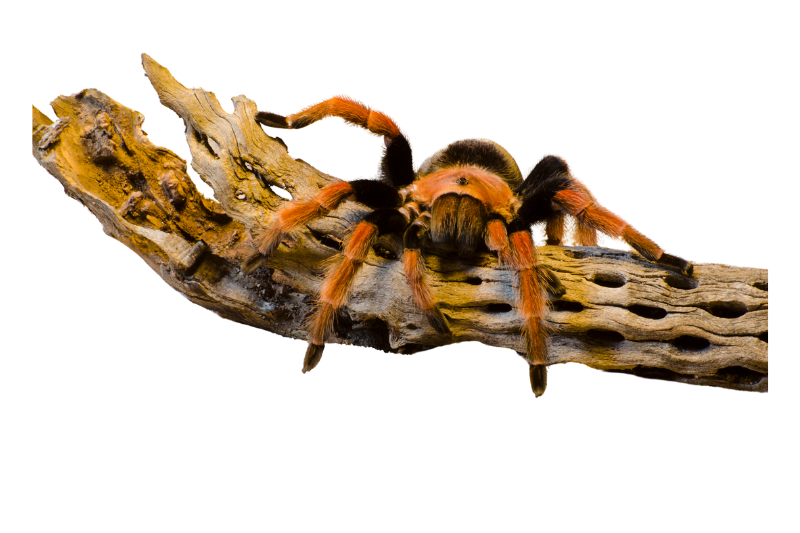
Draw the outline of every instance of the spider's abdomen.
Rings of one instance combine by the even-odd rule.
[[[449,193],[439,197],[434,201],[431,211],[431,236],[433,243],[437,248],[460,253],[473,253],[483,242],[484,229],[488,218],[488,211],[482,202],[472,196]]]

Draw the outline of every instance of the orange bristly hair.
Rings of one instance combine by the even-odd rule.
[[[279,243],[282,236],[315,218],[323,215],[337,207],[346,197],[354,192],[351,185],[347,182],[339,182],[326,186],[313,200],[302,202],[290,202],[280,209],[272,223],[260,239],[258,245],[259,252],[264,255],[268,255]]]
[[[513,198],[513,194],[508,184],[496,175],[479,168],[470,166],[463,166],[443,169],[424,177],[412,185],[412,198],[423,205],[432,205],[437,198],[448,193],[453,193],[471,196],[481,201],[489,211],[494,211],[508,204]],[[467,178],[468,184],[460,185],[456,180],[461,177]]]
[[[286,117],[290,127],[300,123],[305,128],[317,122],[336,118],[340,119],[347,126],[362,129],[368,135],[379,138],[394,138],[402,133],[400,125],[390,114],[383,110],[366,104],[357,98],[343,93],[331,95],[290,114]]]
[[[423,261],[419,250],[406,250],[403,257],[405,274],[410,284],[415,302],[420,309],[427,311],[433,308],[435,304],[433,294],[427,281],[427,270]]]
[[[354,278],[364,261],[378,233],[377,225],[363,221],[358,224],[346,243],[341,261],[333,267],[326,276],[321,288],[319,300],[320,304],[312,318],[309,333],[309,340],[312,344],[321,345],[332,330],[335,313],[348,299]]]

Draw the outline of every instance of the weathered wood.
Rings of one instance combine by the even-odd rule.
[[[212,92],[184,88],[167,70],[145,55],[144,68],[162,103],[183,118],[194,170],[213,188],[217,201],[205,199],[190,180],[184,162],[169,150],[152,145],[140,127],[144,117],[92,89],[52,102],[58,119],[55,123],[33,108],[33,156],[64,185],[67,194],[85,204],[102,223],[106,233],[130,247],[171,286],[192,301],[226,318],[290,337],[305,339],[304,319],[310,314],[325,265],[350,227],[367,209],[351,201],[288,238],[263,267],[246,276],[239,267],[252,250],[252,236],[260,233],[284,201],[271,187],[283,188],[295,198],[309,199],[322,187],[337,180],[290,156],[283,142],[266,134],[254,119],[256,104],[242,95],[234,98],[234,114],[225,113]],[[578,362],[599,369],[696,384],[765,392],[768,386],[768,283],[767,270],[696,264],[692,278],[645,261],[634,253],[601,248],[544,246],[538,250],[542,263],[556,272],[567,293],[553,302],[547,319],[552,329],[550,363]],[[370,253],[330,342],[349,343],[407,354],[451,343],[471,340],[522,351],[521,321],[515,313],[511,273],[497,268],[496,258],[486,253],[464,261],[430,254],[427,261],[436,294],[451,322],[452,338],[437,334],[413,303],[399,261]],[[396,249],[399,243],[386,241],[385,248]]]

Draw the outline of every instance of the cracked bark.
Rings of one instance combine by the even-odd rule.
[[[241,274],[240,264],[252,252],[251,237],[260,233],[284,201],[271,187],[285,189],[296,199],[309,199],[322,187],[338,180],[291,156],[282,140],[270,136],[255,122],[256,104],[244,96],[234,97],[234,114],[225,113],[212,92],[182,87],[167,70],[146,55],[142,57],[145,70],[162,103],[183,118],[194,170],[212,187],[217,201],[203,198],[187,175],[185,162],[168,150],[152,145],[141,128],[143,117],[94,89],[54,100],[55,123],[33,108],[33,155],[63,185],[67,194],[84,204],[102,223],[106,233],[130,247],[171,286],[192,301],[228,319],[293,338],[305,339],[304,319],[310,314],[325,266],[351,224],[368,210],[351,201],[285,240],[263,267],[248,275]],[[554,301],[546,319],[552,328],[549,364],[576,362],[595,368],[687,383],[763,392],[768,389],[768,271],[719,265],[696,265],[692,278],[647,262],[634,253],[593,247],[539,247],[540,262],[556,272],[567,293]],[[521,322],[515,313],[511,273],[497,268],[496,258],[486,253],[463,261],[431,254],[427,259],[435,292],[451,322],[452,338],[437,334],[412,302],[400,261],[370,253],[330,341],[367,346],[390,352],[413,353],[455,342],[472,341],[522,351]],[[383,247],[399,252],[396,241],[388,240]],[[305,348],[297,345],[298,368]]]

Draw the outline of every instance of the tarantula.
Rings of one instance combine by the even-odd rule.
[[[486,249],[496,253],[501,266],[515,271],[516,310],[523,320],[531,385],[537,398],[546,389],[547,342],[545,285],[558,288],[560,284],[552,273],[539,270],[530,226],[544,222],[547,245],[561,245],[567,216],[575,217],[576,241],[583,246],[596,246],[597,231],[624,240],[648,260],[676,267],[691,275],[692,264],[669,254],[618,216],[598,204],[588,189],[571,175],[567,162],[553,155],[544,157],[524,179],[514,159],[499,145],[489,140],[464,140],[452,143],[426,160],[415,173],[410,144],[391,118],[347,97],[335,97],[288,116],[259,111],[255,120],[272,128],[299,129],[332,115],[384,137],[386,148],[380,164],[380,178],[338,182],[324,187],[312,201],[291,201],[279,210],[266,231],[256,239],[258,251],[245,262],[244,271],[252,270],[279,245],[286,234],[334,209],[348,197],[373,209],[356,224],[344,244],[340,261],[325,275],[315,312],[311,315],[303,373],[318,365],[338,310],[347,302],[353,281],[372,246],[381,235],[402,233],[404,270],[416,305],[426,314],[431,325],[440,333],[450,334],[448,320],[435,301],[424,259],[426,249],[464,257]]]

